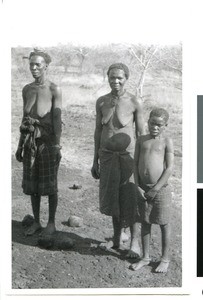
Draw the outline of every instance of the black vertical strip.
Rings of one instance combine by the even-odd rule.
[[[198,189],[197,192],[197,277],[203,277],[203,189]]]
[[[203,95],[198,95],[197,98],[197,182],[199,183],[203,183]]]

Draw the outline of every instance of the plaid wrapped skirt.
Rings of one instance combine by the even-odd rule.
[[[28,195],[40,195],[42,196],[55,194],[58,190],[57,183],[57,178],[58,170],[60,162],[60,156],[58,155],[58,151],[55,147],[51,145],[47,145],[46,143],[41,143],[37,148],[36,155],[34,161],[31,154],[31,150],[27,147],[24,148],[23,163],[23,177],[22,184],[23,192]]]
[[[164,225],[170,222],[170,215],[171,207],[172,195],[170,186],[166,183],[160,190],[152,201],[143,201],[143,199],[139,198],[138,204],[139,208],[139,212],[141,219],[142,222],[145,222],[149,224],[155,224]]]

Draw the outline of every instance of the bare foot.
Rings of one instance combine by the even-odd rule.
[[[161,259],[160,263],[156,269],[155,268],[155,272],[160,273],[166,273],[168,269],[169,263],[170,261],[169,260]]]
[[[45,229],[43,230],[42,235],[42,236],[46,236],[51,235],[56,231],[56,228],[54,223],[48,223]]]
[[[123,248],[121,244],[118,244],[113,241],[114,240],[109,240],[111,241],[101,243],[98,247],[103,250],[106,250],[107,251],[111,249],[120,250],[125,250],[124,245]]]
[[[25,234],[26,236],[30,236],[33,235],[33,234],[41,229],[41,227],[40,223],[38,223],[34,222],[31,226],[31,227],[27,229],[29,230],[26,230]]]
[[[144,266],[150,265],[149,264],[150,262],[150,258],[144,258],[142,259],[137,263],[130,265],[129,269],[130,267],[130,269],[135,271],[140,269]]]
[[[140,247],[137,239],[135,238],[133,238],[131,242],[130,249],[128,252],[126,256],[128,258],[139,258],[140,256]]]
[[[109,240],[111,241],[101,243],[100,245],[99,243],[99,248],[103,250],[108,250],[114,247],[114,244],[112,240]]]
[[[132,250],[130,249],[129,248],[127,255],[126,253],[126,258],[132,258],[136,259],[140,258],[140,255]]]

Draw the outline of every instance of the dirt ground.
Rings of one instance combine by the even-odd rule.
[[[96,247],[99,243],[112,236],[112,227],[111,218],[101,214],[98,208],[98,192],[99,182],[92,178],[90,172],[93,155],[93,136],[95,115],[94,110],[94,105],[88,107],[81,105],[70,105],[63,112],[63,120],[65,124],[63,128],[62,149],[62,159],[59,171],[59,200],[56,218],[57,235],[70,238],[74,244],[71,249],[60,249],[56,247],[45,249],[38,245],[39,233],[31,237],[25,237],[24,230],[21,222],[25,215],[31,214],[30,198],[23,194],[21,189],[22,171],[22,165],[12,158],[12,283],[12,289],[37,289],[78,288],[128,288],[159,287],[181,287],[182,281],[181,227],[181,178],[177,178],[176,173],[180,174],[181,164],[181,156],[175,156],[175,169],[171,181],[174,187],[174,195],[172,209],[171,263],[167,274],[156,274],[154,270],[161,255],[160,238],[160,230],[158,226],[152,227],[151,253],[152,261],[150,265],[136,272],[129,269],[130,264],[135,260],[124,258],[130,242],[126,242],[126,251],[118,252],[114,250],[107,252]],[[75,215],[83,218],[84,225],[80,227],[67,227],[67,221],[70,215]],[[46,226],[48,211],[48,202],[45,196],[41,204],[41,215],[42,225]],[[74,184],[80,185],[81,189],[70,189]]]

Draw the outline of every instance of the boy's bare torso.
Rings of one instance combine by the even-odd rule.
[[[166,138],[162,137],[152,138],[148,133],[148,135],[141,137],[139,141],[140,145],[139,156],[138,170],[141,183],[145,186],[149,186],[153,184],[156,184],[159,179],[161,176],[165,168],[165,160]]]

